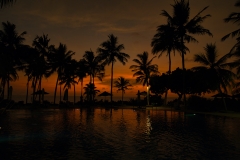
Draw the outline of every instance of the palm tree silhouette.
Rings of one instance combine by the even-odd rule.
[[[224,36],[221,40],[224,41],[231,36],[234,37],[238,36],[237,37],[236,39],[237,41],[237,42],[233,47],[230,52],[232,52],[233,51],[235,47],[239,47],[240,41],[240,28],[236,30],[235,30],[232,32]],[[223,20],[227,23],[229,22],[236,23],[238,23],[239,25],[240,19],[240,12],[232,12],[228,17]],[[240,1],[238,0],[235,4],[236,7],[240,7]]]
[[[90,51],[85,51],[85,54],[83,56],[83,60],[87,69],[87,72],[90,77],[90,83],[93,83],[94,85],[94,79],[96,75],[101,81],[102,75],[104,75],[104,67],[101,63],[102,60],[101,60],[99,56],[95,56],[94,51],[93,53],[90,49]]]
[[[169,68],[168,72],[171,73],[171,52],[174,52],[175,55],[175,50],[180,51],[181,51],[181,46],[182,46],[178,39],[177,35],[176,37],[175,29],[172,25],[172,24],[169,23],[165,25],[161,25],[157,27],[157,32],[152,39],[151,45],[152,49],[152,52],[154,55],[159,53],[158,59],[160,57],[161,57],[164,52],[167,52],[167,54],[169,61]]]
[[[34,76],[35,76],[34,71],[34,66],[36,67],[34,60],[38,58],[38,53],[36,49],[29,46],[26,46],[24,50],[26,50],[22,53],[24,53],[22,58],[23,60],[23,72],[26,74],[23,76],[27,76],[27,83],[26,87],[27,85],[26,98],[26,105],[28,102],[28,94],[29,86],[29,82],[32,81]]]
[[[36,50],[38,53],[38,58],[37,56],[35,60],[34,58],[35,64],[34,62],[35,70],[34,68],[35,75],[33,83],[33,91],[35,92],[37,85],[38,82],[38,90],[42,90],[41,86],[42,80],[43,77],[47,78],[52,74],[54,70],[52,68],[50,63],[49,62],[50,54],[52,47],[49,43],[50,39],[49,40],[48,35],[43,34],[43,36],[36,36],[34,40],[33,41],[33,46]],[[39,102],[41,98],[41,94],[39,94]],[[33,97],[35,96],[33,92]],[[35,99],[34,97],[33,100]]]
[[[60,78],[60,83],[59,83],[60,85],[64,84],[64,89],[67,88],[67,89],[71,89],[72,84],[74,88],[74,105],[75,103],[75,84],[77,84],[76,77],[77,79],[76,71],[77,65],[78,65],[76,60],[71,60],[69,64],[68,62],[65,67],[64,71]]]
[[[101,60],[102,61],[99,56],[95,56],[94,51],[93,53],[90,49],[90,51],[85,51],[85,54],[83,56],[83,60],[85,64],[87,71],[87,72],[90,77],[90,83],[94,84],[94,80],[95,76],[98,77],[99,80],[103,80],[102,79],[104,75],[104,65],[101,64]],[[94,98],[95,97],[91,97],[92,96],[94,96],[94,94],[90,94],[90,96],[90,100],[93,100]]]
[[[8,92],[8,96],[9,94],[9,83],[10,81],[14,81],[18,78],[17,69],[22,65],[21,60],[20,52],[19,51],[22,46],[25,39],[23,36],[27,33],[25,31],[20,34],[16,31],[16,26],[13,24],[7,21],[6,23],[2,21],[3,30],[0,30],[0,34],[1,56],[2,65],[1,70],[1,77],[2,82],[1,82],[3,90],[2,95],[3,97],[4,95],[4,89],[7,82]]]
[[[217,60],[218,54],[215,44],[207,44],[204,48],[205,53],[197,54],[194,55],[194,61],[199,63],[203,65],[201,66],[191,68],[194,70],[206,70],[209,78],[213,79],[216,81],[214,82],[218,84],[218,91],[220,94],[223,93],[222,88],[224,91],[224,93],[227,93],[227,87],[233,85],[234,83],[234,78],[237,76],[232,71],[227,69],[228,67],[229,69],[232,65],[232,63],[227,62],[231,55],[229,54],[227,54],[223,56]],[[224,100],[225,107],[227,110],[225,102]]]
[[[180,51],[181,51],[181,46],[182,46],[177,36],[177,33],[175,33],[175,29],[172,24],[168,22],[168,24],[161,25],[157,27],[157,32],[154,36],[151,43],[152,48],[152,52],[154,55],[159,53],[158,59],[165,52],[167,52],[167,54],[169,61],[169,67],[168,74],[172,73],[171,72],[171,52],[174,52],[174,56],[175,54],[175,50]],[[165,92],[165,104],[166,106],[167,99],[168,87]],[[186,48],[183,50],[188,50],[188,48],[184,46]]]
[[[93,101],[89,98],[91,97],[95,97],[98,92],[100,92],[100,91],[96,89],[95,85],[92,83],[88,83],[90,84],[86,84],[86,87],[84,87],[85,92],[84,93],[86,96],[86,98],[88,102],[92,102]]]
[[[53,47],[52,49],[53,51],[51,55],[51,57],[50,62],[53,70],[57,71],[57,77],[55,89],[54,94],[54,103],[55,105],[56,94],[57,90],[58,82],[60,78],[64,72],[65,66],[69,64],[71,62],[72,58],[72,57],[75,53],[73,51],[69,50],[68,52],[67,47],[67,46],[61,43],[60,43],[58,47],[58,48]]]
[[[1,55],[0,58],[0,76],[2,92],[1,93],[1,98],[4,99],[4,96],[6,84],[7,84],[7,89],[8,93],[7,95],[7,99],[9,99],[9,93],[10,81],[14,81],[18,79],[18,74],[16,69],[17,68],[13,66],[15,65],[12,60],[9,56],[5,56]]]
[[[108,40],[100,44],[100,46],[97,50],[97,51],[99,54],[100,59],[103,60],[103,64],[106,65],[110,65],[111,63],[111,104],[112,102],[112,97],[113,79],[113,68],[114,64],[117,60],[123,64],[124,66],[130,57],[128,54],[121,52],[124,48],[124,45],[122,44],[118,44],[118,38],[116,37],[112,34],[109,35],[108,36]]]
[[[148,52],[144,52],[141,54],[137,54],[138,59],[133,59],[134,62],[138,64],[136,65],[132,65],[131,64],[130,69],[132,69],[132,72],[136,72],[133,75],[133,77],[136,77],[136,82],[138,83],[142,83],[144,87],[146,84],[147,88],[147,103],[149,106],[149,82],[151,75],[160,73],[158,71],[158,65],[154,64],[151,64],[153,60],[156,56],[149,60],[149,57]]]
[[[125,78],[120,76],[114,83],[115,83],[115,86],[113,86],[118,88],[118,91],[122,91],[122,105],[123,103],[123,96],[125,92],[125,90],[127,90],[132,89],[127,87],[132,87],[132,86],[129,81],[130,80],[125,79]]]
[[[210,17],[210,15],[209,14],[202,16],[201,17],[201,13],[207,9],[208,7],[203,8],[200,12],[198,12],[191,20],[190,17],[190,12],[189,1],[182,0],[176,1],[178,0],[175,0],[173,6],[172,4],[173,10],[173,16],[170,15],[167,11],[163,10],[161,14],[162,15],[166,17],[169,23],[173,25],[177,34],[176,36],[178,37],[180,42],[181,42],[181,47],[182,67],[185,72],[185,65],[184,56],[186,53],[185,47],[184,43],[187,42],[187,43],[192,42],[198,42],[191,34],[203,35],[206,34],[212,36],[212,34],[209,30],[204,28],[201,24],[206,18]],[[183,73],[183,93],[185,89],[185,77]],[[186,96],[184,92],[184,102],[186,106]]]
[[[15,1],[17,0],[0,0],[0,4],[1,8],[4,6],[9,5],[7,4],[11,4]]]
[[[86,61],[82,59],[80,59],[78,63],[77,72],[76,70],[76,75],[79,79],[78,78],[78,82],[81,82],[81,87],[80,91],[81,89],[80,101],[82,104],[83,100],[83,77],[84,79],[87,75],[87,68]]]

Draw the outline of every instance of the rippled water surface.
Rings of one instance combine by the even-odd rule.
[[[0,117],[0,159],[139,159],[187,159],[191,160],[198,159],[240,159],[240,118],[230,118],[206,115],[196,115],[190,114],[186,115],[182,112],[175,112],[159,110],[149,110],[135,111],[131,109],[106,110],[102,109],[82,110],[78,109],[72,110],[59,109],[49,110],[15,110],[9,111]]]

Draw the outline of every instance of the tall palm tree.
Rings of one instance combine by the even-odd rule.
[[[230,54],[227,54],[218,59],[217,60],[218,54],[215,44],[207,44],[204,48],[205,53],[197,54],[194,55],[194,61],[199,63],[203,65],[202,66],[194,67],[193,70],[199,70],[204,69],[207,71],[208,71],[209,78],[214,79],[216,83],[217,85],[218,83],[218,92],[221,93],[227,93],[227,87],[233,85],[234,83],[234,78],[237,76],[232,71],[227,68],[230,68],[232,64],[233,63],[228,62],[228,60],[230,56]],[[226,108],[226,103],[225,106]],[[222,90],[223,88],[223,92]]]
[[[1,8],[9,4],[11,4],[15,1],[17,0],[0,0],[0,4]]]
[[[49,78],[52,74],[53,72],[51,67],[48,61],[45,61],[47,60],[43,58],[45,57],[39,56],[39,52],[38,51],[38,55],[35,60],[34,58],[33,61],[35,63],[30,64],[33,66],[31,66],[33,71],[33,75],[34,75],[32,82],[33,93],[35,93],[36,90],[42,90],[42,79],[45,78]],[[37,99],[36,98],[36,95],[33,94],[33,100]],[[43,95],[39,94],[39,101],[41,100],[41,96]]]
[[[94,84],[94,80],[95,76],[100,80],[102,80],[102,79],[104,75],[104,66],[105,65],[101,64],[102,59],[98,56],[95,56],[94,52],[90,49],[90,51],[85,51],[85,54],[83,56],[83,60],[85,64],[87,71],[87,72],[90,77],[90,83]],[[90,100],[93,100],[94,98],[95,97],[90,97]],[[94,94],[89,95],[92,96],[94,96]]]
[[[26,46],[25,49],[24,54],[22,56],[23,64],[22,68],[23,66],[23,72],[26,74],[23,76],[27,76],[27,82],[26,87],[27,85],[26,98],[26,105],[28,102],[28,94],[29,86],[29,82],[33,80],[34,74],[35,67],[34,69],[35,64],[34,60],[38,58],[38,52],[33,48],[29,46]]]
[[[157,27],[157,32],[152,39],[151,45],[153,48],[152,47],[152,52],[154,55],[159,53],[158,59],[159,58],[160,58],[164,52],[167,52],[167,54],[169,61],[169,67],[168,74],[172,73],[171,72],[171,52],[174,52],[174,56],[175,54],[175,50],[180,51],[181,51],[181,46],[182,46],[177,36],[175,29],[172,24],[168,22],[168,24],[161,25]],[[167,97],[168,89],[166,89],[165,94],[165,105],[167,101]],[[188,48],[184,46],[186,48],[183,50],[188,50]]]
[[[132,72],[136,72],[133,75],[133,77],[136,77],[136,82],[138,83],[142,83],[144,87],[146,84],[147,88],[147,103],[149,106],[149,82],[151,75],[160,73],[158,71],[158,65],[156,64],[152,64],[153,59],[156,57],[157,56],[155,56],[149,60],[149,57],[148,52],[144,52],[141,54],[137,54],[138,59],[133,59],[134,62],[138,64],[136,65],[131,65],[130,68],[131,70],[132,68]]]
[[[187,0],[175,0],[173,6],[172,4],[173,10],[173,15],[171,16],[167,11],[163,10],[161,14],[161,15],[165,16],[170,24],[172,24],[175,29],[176,35],[181,43],[181,47],[182,67],[185,72],[185,66],[184,55],[186,54],[185,47],[184,43],[195,42],[199,42],[192,36],[193,34],[202,35],[206,34],[212,36],[212,33],[207,29],[205,28],[200,24],[207,18],[211,16],[209,14],[202,16],[201,15],[208,7],[209,6],[205,7],[199,12],[191,19],[190,18],[190,12],[189,1]],[[185,77],[183,74],[183,93],[185,89]],[[186,105],[186,96],[184,92],[184,101]]]
[[[113,86],[118,88],[118,91],[122,91],[122,105],[123,103],[123,96],[125,92],[125,90],[127,90],[132,89],[128,87],[132,87],[132,86],[129,81],[130,80],[125,79],[125,78],[120,76],[114,83],[115,83],[115,86]]]
[[[26,33],[25,31],[20,34],[16,31],[16,26],[13,24],[9,22],[2,22],[3,30],[0,30],[0,39],[1,55],[2,65],[4,64],[4,66],[2,66],[2,69],[4,68],[3,73],[0,73],[4,77],[2,80],[2,84],[3,84],[2,88],[5,88],[5,84],[7,83],[8,91],[8,96],[9,94],[9,81],[14,80],[18,77],[17,70],[22,65],[21,63],[19,50],[23,45],[24,40],[25,40],[24,36]]]
[[[167,54],[169,61],[169,68],[168,72],[171,73],[171,51],[172,53],[173,51],[175,56],[175,51],[181,51],[181,46],[182,46],[177,36],[177,33],[175,33],[175,29],[172,24],[168,23],[168,24],[161,25],[157,27],[157,32],[152,39],[151,45],[152,49],[152,52],[154,55],[159,54],[158,58],[159,58],[164,54],[162,53],[167,52]]]
[[[43,77],[48,78],[54,71],[53,69],[52,71],[51,64],[49,63],[51,48],[52,50],[52,45],[49,44],[50,40],[48,37],[49,36],[44,34],[41,36],[36,36],[32,44],[38,53],[38,57],[35,60],[35,67],[33,68],[36,68],[35,73],[36,74],[33,83],[34,93],[36,89],[37,84],[38,86],[38,90],[42,90],[41,85],[42,79]],[[39,96],[39,102],[41,98],[41,97],[40,93]]]
[[[81,82],[80,89],[80,101],[82,104],[83,100],[83,80],[87,75],[87,68],[88,70],[86,63],[86,61],[82,59],[81,58],[78,62],[78,66],[77,68],[76,75],[78,78],[78,82]]]
[[[238,36],[237,37],[237,42],[233,47],[231,50],[232,51],[236,48],[234,47],[239,47],[240,41],[240,28],[236,29],[238,30],[235,30],[232,32],[224,36],[221,40],[224,41],[231,36],[234,37]],[[228,17],[223,20],[227,23],[229,22],[236,23],[239,25],[240,25],[240,12],[232,12]],[[240,7],[240,0],[238,0],[235,4],[236,7]]]
[[[71,85],[72,86],[74,87],[74,103],[75,105],[75,84],[77,84],[76,77],[77,79],[76,71],[77,65],[77,61],[75,60],[71,60],[71,62],[65,66],[64,72],[62,74],[60,78],[60,83],[59,83],[60,85],[64,84],[64,89],[67,88],[67,89],[71,89]]]
[[[53,47],[52,49],[53,51],[52,53],[50,62],[53,70],[55,70],[57,73],[57,77],[55,89],[54,94],[54,104],[55,104],[57,88],[58,84],[58,82],[61,76],[64,72],[65,66],[69,64],[71,62],[72,58],[72,56],[76,53],[70,50],[68,52],[67,47],[67,46],[61,43],[60,43],[58,47],[58,48]]]
[[[123,64],[124,66],[130,57],[129,55],[121,51],[124,49],[124,45],[122,44],[118,44],[118,38],[116,37],[112,34],[109,35],[108,36],[108,40],[100,44],[100,46],[97,51],[98,51],[99,55],[99,56],[103,61],[104,59],[103,64],[106,65],[110,65],[111,63],[111,104],[112,102],[112,97],[113,79],[113,67],[115,62],[117,62],[117,60]]]

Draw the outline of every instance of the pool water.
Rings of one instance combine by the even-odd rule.
[[[240,118],[231,118],[207,115],[191,114],[185,114],[180,112],[157,110],[143,110],[137,111],[130,109],[107,110],[103,109],[47,109],[43,110],[11,110],[0,116],[0,159],[125,159],[136,159],[140,160],[153,159],[187,159],[191,160],[198,159],[228,159],[235,160],[240,159]]]

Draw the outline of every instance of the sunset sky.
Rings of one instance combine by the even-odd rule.
[[[73,0],[69,1],[65,0],[18,0],[12,5],[0,9],[0,19],[2,23],[8,21],[16,25],[18,33],[27,31],[25,44],[31,45],[34,38],[38,35],[47,34],[51,40],[50,43],[58,46],[60,42],[67,45],[68,49],[75,52],[74,58],[77,60],[81,59],[86,50],[96,51],[100,44],[108,39],[108,34],[113,34],[117,36],[120,44],[124,44],[125,48],[124,52],[130,55],[128,63],[124,66],[118,62],[114,65],[114,78],[121,76],[131,80],[133,86],[132,90],[126,92],[126,97],[135,96],[137,90],[144,91],[145,87],[135,84],[135,79],[129,67],[133,64],[132,60],[137,57],[136,55],[145,51],[149,52],[152,57],[150,44],[157,26],[166,23],[166,18],[160,15],[161,11],[165,10],[172,14],[172,8],[173,0],[117,0]],[[238,28],[237,24],[226,23],[222,20],[234,11],[239,11],[239,8],[234,6],[236,0],[190,0],[190,18],[206,6],[210,7],[201,15],[211,14],[211,17],[201,24],[211,31],[214,37],[206,36],[194,36],[200,42],[187,44],[191,52],[185,56],[186,68],[190,68],[199,65],[193,61],[193,55],[197,53],[203,52],[203,47],[208,43],[216,43],[218,50],[220,56],[227,53],[235,43],[235,39],[229,38],[225,42],[221,42],[221,38],[228,33]],[[26,84],[27,80],[23,73],[19,73],[19,80],[13,83],[13,95],[25,95],[26,91]],[[110,91],[110,67],[106,66],[106,76],[102,82],[97,81],[97,86],[100,91]],[[162,57],[154,59],[154,64],[158,64],[159,70],[162,74],[168,70],[168,59],[165,53]],[[46,91],[53,95],[56,78],[55,74],[48,79],[44,79],[42,85]],[[178,52],[172,58],[172,70],[181,67],[181,58]],[[77,96],[80,96],[80,84],[77,87]],[[119,96],[121,93],[115,93],[117,89],[114,89],[114,96]],[[85,78],[85,82],[89,83],[89,78]]]

